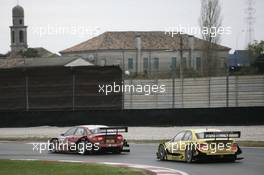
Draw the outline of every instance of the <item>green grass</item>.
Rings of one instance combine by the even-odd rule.
[[[116,167],[107,165],[97,164],[74,163],[65,163],[49,161],[33,161],[11,160],[0,160],[0,175],[124,175],[122,174],[129,175],[144,175],[148,174],[142,170],[133,169],[122,167]]]

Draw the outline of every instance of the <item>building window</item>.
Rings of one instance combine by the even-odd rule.
[[[24,34],[22,30],[20,30],[19,33],[19,42],[22,43],[24,42]]]
[[[177,69],[176,68],[177,60],[176,62],[177,58],[176,57],[172,57],[171,60],[171,69],[173,70]]]
[[[159,70],[159,58],[154,58],[154,68],[155,70]]]
[[[128,69],[131,70],[134,68],[133,62],[133,58],[128,58]]]
[[[21,18],[19,21],[19,25],[20,23],[22,26],[23,22]]]
[[[144,58],[143,63],[143,68],[144,70],[148,70],[148,65],[149,67],[148,62],[148,58]]]
[[[11,35],[12,39],[12,43],[15,43],[15,33],[16,32],[12,31],[12,37]]]
[[[202,58],[198,57],[196,59],[196,68],[199,72],[201,69],[201,65],[202,67],[201,63],[201,59]]]

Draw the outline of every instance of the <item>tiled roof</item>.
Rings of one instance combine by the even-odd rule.
[[[127,50],[136,49],[135,40],[136,36],[140,34],[141,40],[141,48],[144,50],[180,50],[180,35],[174,35],[174,37],[165,34],[165,32],[159,31],[144,32],[136,31],[124,31],[122,32],[106,32],[100,35],[70,48],[64,50],[59,53],[81,52],[85,51],[104,50],[117,50],[122,49]],[[194,43],[193,45],[194,49],[202,49],[206,43],[206,41],[198,38],[194,37]],[[183,34],[183,49],[190,49],[189,39],[189,35]],[[230,50],[230,48],[224,46],[218,45],[214,48],[221,50]]]
[[[49,51],[46,49],[42,47],[37,47],[32,49],[37,50],[40,57],[57,57],[58,55]]]
[[[63,66],[79,58],[75,57],[53,57],[51,58],[16,58],[0,59],[0,69],[3,68],[23,67],[32,67],[49,66]]]

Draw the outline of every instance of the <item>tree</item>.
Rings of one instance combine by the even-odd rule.
[[[260,73],[264,73],[264,42],[263,40],[259,41],[256,41],[256,40],[251,44],[249,44],[248,49],[250,54],[250,58],[254,59],[252,60],[250,60],[254,67],[256,67]]]
[[[263,40],[259,41],[256,41],[256,40],[251,44],[249,44],[248,49],[254,58],[256,58],[260,56],[262,53],[263,55],[264,49],[264,42]]]
[[[214,70],[216,70],[217,64],[217,55],[215,51],[215,47],[220,41],[220,36],[217,32],[221,26],[222,25],[221,6],[218,0],[201,0],[201,9],[199,21],[202,33],[202,38],[207,41],[204,45],[204,57],[203,68],[204,72],[203,73],[208,76],[212,76]]]
[[[264,54],[263,54],[259,56],[258,56],[255,61],[254,64],[254,66],[258,69],[256,70],[260,73],[264,73]]]
[[[29,48],[25,51],[21,51],[21,53],[22,57],[27,58],[40,57],[39,53],[37,52],[39,51],[33,48]]]

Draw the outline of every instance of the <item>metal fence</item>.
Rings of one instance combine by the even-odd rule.
[[[127,78],[124,82],[125,85],[141,86],[152,85],[157,85],[159,88],[162,84],[165,88],[165,92],[157,92],[146,95],[146,92],[133,91],[125,91],[124,100],[124,109],[146,109],[177,108],[202,108],[225,107],[239,107],[260,106],[264,106],[264,75],[253,75],[251,76],[230,76],[208,77],[184,78],[167,78],[163,79],[158,77],[149,79],[143,78],[138,79],[132,78]]]

